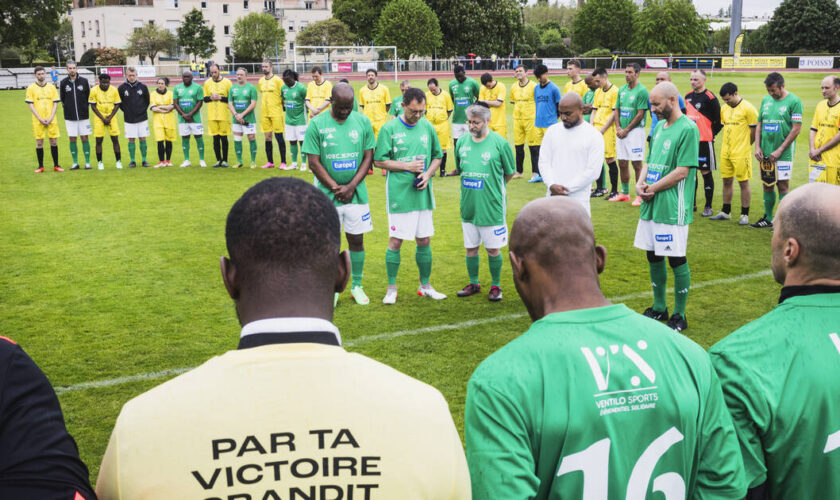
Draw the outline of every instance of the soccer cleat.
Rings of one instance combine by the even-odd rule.
[[[543,181],[542,177],[539,175],[534,175],[534,176],[526,182],[531,183],[538,183]]]
[[[750,224],[750,227],[757,228],[771,228],[774,226],[773,225],[772,221],[767,220],[764,216],[757,221],[757,222]]]
[[[701,214],[702,217],[708,217],[713,215],[713,209],[710,207],[705,207],[702,213]]]
[[[363,290],[361,286],[354,286],[351,290],[351,294],[354,299],[358,305],[368,305],[370,301],[368,297]]]
[[[92,168],[90,164],[91,163],[87,163],[86,162],[84,170],[85,169],[86,170],[91,170]]]
[[[200,160],[199,162],[199,166],[203,168],[208,166],[204,160]]]
[[[267,162],[267,163],[261,166],[260,168],[265,169],[269,169],[274,168],[274,164],[270,162]]]
[[[116,169],[121,169],[123,168],[121,163],[122,162],[118,160],[115,165]]]
[[[607,194],[607,190],[603,188],[597,188],[591,193],[590,197],[593,198],[598,198],[603,196]]]
[[[300,167],[300,171],[306,171],[307,169],[306,163],[302,163]]]
[[[666,323],[666,327],[667,326],[678,332],[680,332],[687,329],[687,322],[686,318],[679,314],[675,312]]]
[[[73,164],[70,168],[69,170],[73,171],[74,170],[79,170],[80,168],[79,164]]]
[[[254,169],[258,168],[256,163],[252,163],[249,168]]]
[[[739,225],[748,225],[749,223],[749,219],[748,215],[741,215],[739,219]]]
[[[480,292],[481,288],[480,284],[469,283],[461,290],[457,292],[457,297],[465,297],[470,296],[476,294]]]
[[[222,162],[221,161],[217,161],[214,165],[213,163],[213,168],[220,168],[222,166]]]
[[[709,218],[709,220],[730,220],[731,218],[731,214],[720,211],[717,215],[715,215]]]
[[[34,170],[34,173],[43,173],[44,171],[44,167],[39,167],[39,168]]]
[[[292,162],[290,166],[290,170],[297,170],[298,167],[297,162]],[[272,165],[273,167],[273,164]]]
[[[397,297],[397,290],[396,286],[389,286],[387,289],[386,294],[382,300],[382,303],[389,305],[395,304]]]
[[[173,165],[172,161],[171,160],[167,160],[166,163],[166,167],[172,167]]]
[[[631,201],[629,195],[625,194],[617,194],[617,195],[609,199],[608,200],[608,201],[613,202],[627,202]]]
[[[238,169],[243,167],[243,165],[242,163],[238,163],[232,166],[233,169]]]
[[[57,165],[55,165],[53,169],[56,172],[64,172],[64,169],[61,167]]]
[[[456,170],[446,174],[445,176],[447,177],[460,176],[460,171],[456,169]]]
[[[131,161],[128,166],[130,168],[136,168],[136,166],[137,166],[135,161]]]
[[[502,291],[500,287],[496,286],[491,286],[491,288],[488,295],[488,299],[491,301],[498,301],[502,300]]]
[[[287,170],[288,168],[285,162],[281,162],[280,166],[278,168],[281,170]]]
[[[154,164],[154,168],[162,168],[166,167],[166,162],[164,161],[162,161],[155,165]]]
[[[606,196],[602,199],[605,201],[611,201],[611,199],[618,196],[618,193],[613,191],[612,191],[605,195]]]
[[[104,170],[104,166],[102,161],[98,162],[98,166],[97,169],[100,170]]]
[[[418,288],[417,293],[419,296],[423,296],[431,298],[435,300],[442,300],[447,298],[447,296],[437,291],[429,284],[423,285],[421,284]]]
[[[191,166],[191,162],[189,160],[185,160],[180,166],[180,168],[184,168],[189,167]]]
[[[382,169],[382,176],[386,176],[386,170],[384,169]]]
[[[151,165],[146,161],[142,161],[141,166],[144,167],[148,167]]]
[[[228,166],[228,162],[226,161],[222,161],[221,166],[223,168],[227,168]]]
[[[373,175],[373,170],[374,169],[370,168],[367,173],[366,175]]]
[[[523,178],[523,175],[521,173],[517,172],[513,174],[512,179],[516,179]]]
[[[633,206],[641,206],[642,201],[641,197],[640,197],[637,195],[631,204]]]
[[[664,321],[668,319],[668,313],[667,309],[663,312],[657,311],[652,308],[654,307],[648,307],[642,314],[647,317],[651,318],[658,321]]]

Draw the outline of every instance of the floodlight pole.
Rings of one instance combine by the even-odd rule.
[[[742,12],[742,6],[743,0],[732,0],[730,32],[729,47],[729,53],[734,53],[735,41],[741,32]]]

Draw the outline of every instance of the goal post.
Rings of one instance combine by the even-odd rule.
[[[306,72],[314,66],[321,66],[326,74],[339,75],[343,73],[363,73],[370,69],[375,69],[379,72],[393,72],[394,81],[398,82],[399,64],[396,46],[376,46],[372,45],[358,46],[342,46],[323,45],[319,46],[295,46],[293,50],[293,67],[294,71]]]

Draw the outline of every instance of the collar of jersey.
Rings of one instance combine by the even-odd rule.
[[[782,288],[778,303],[781,304],[787,300],[794,297],[821,294],[829,294],[840,293],[840,286],[822,285],[805,285],[801,286],[787,286]]]
[[[243,326],[241,333],[241,339],[250,335],[267,334],[273,334],[319,332],[328,332],[334,334],[339,346],[341,343],[341,337],[338,328],[331,322],[322,318],[304,317],[285,317],[283,318],[271,318],[253,321]]]

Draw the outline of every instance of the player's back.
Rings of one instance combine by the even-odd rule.
[[[706,351],[678,333],[619,304],[605,307],[551,314],[539,320],[525,333],[482,362],[468,385],[465,431],[474,498],[648,498],[654,489],[666,491],[678,498],[743,498],[745,487],[737,441]]]

